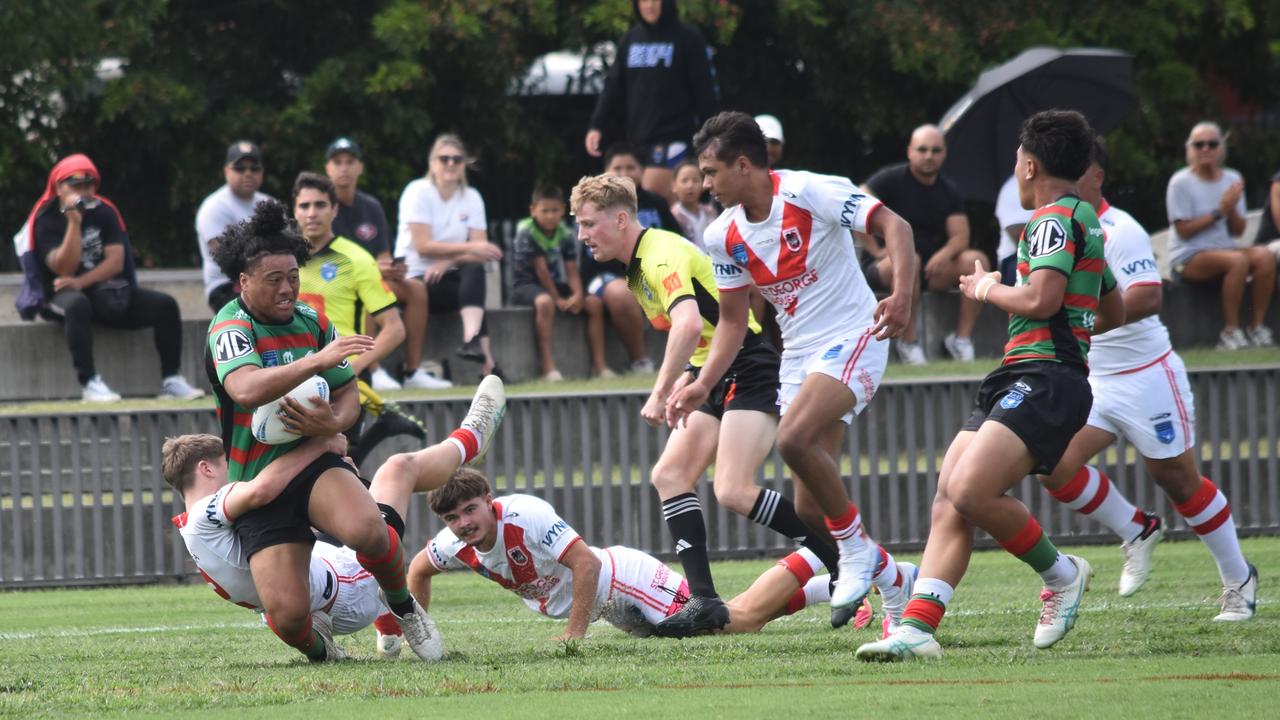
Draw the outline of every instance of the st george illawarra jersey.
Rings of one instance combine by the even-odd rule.
[[[750,223],[741,204],[726,209],[706,231],[703,239],[712,261],[716,283],[721,292],[742,289],[753,282],[775,307],[786,355],[804,354],[824,346],[833,338],[848,337],[872,325],[876,301],[857,262],[852,231],[866,233],[868,218],[882,203],[863,193],[846,178],[805,172],[780,170],[771,172],[774,192],[770,216],[758,223]]]

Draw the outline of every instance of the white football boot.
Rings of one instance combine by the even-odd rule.
[[[1034,646],[1040,649],[1046,649],[1060,641],[1074,626],[1084,592],[1088,590],[1094,571],[1088,562],[1076,556],[1066,555],[1076,566],[1078,570],[1076,579],[1065,587],[1055,590],[1046,587],[1042,590],[1041,597],[1043,608],[1034,633]]]
[[[1121,548],[1124,555],[1124,562],[1119,582],[1119,596],[1126,597],[1135,594],[1145,583],[1151,574],[1155,547],[1163,538],[1164,530],[1163,520],[1159,516],[1144,513],[1146,526],[1143,533],[1133,540],[1122,544]]]
[[[1245,621],[1253,618],[1256,611],[1256,599],[1258,579],[1258,573],[1255,566],[1249,564],[1249,577],[1239,585],[1231,587],[1225,587],[1219,601],[1223,611],[1214,618],[1215,622]]]
[[[894,662],[919,659],[932,660],[942,659],[942,648],[933,635],[909,626],[902,626],[887,637],[875,642],[863,644],[856,650],[855,657],[863,662]]]

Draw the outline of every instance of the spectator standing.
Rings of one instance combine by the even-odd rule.
[[[27,223],[38,260],[36,267],[46,302],[41,315],[61,322],[85,402],[112,402],[120,399],[96,372],[93,353],[92,321],[123,329],[152,328],[161,366],[161,397],[189,400],[205,395],[179,374],[182,330],[178,305],[172,296],[138,286],[125,224],[117,207],[97,192],[101,176],[92,161],[81,153],[60,160],[51,170],[44,193],[31,210]]]
[[[580,271],[587,293],[587,303],[602,302],[618,335],[622,341],[630,359],[630,371],[634,373],[652,373],[655,369],[652,360],[647,357],[644,338],[646,320],[643,311],[628,288],[626,281],[626,265],[620,261],[599,262],[587,251],[580,254]],[[605,154],[605,172],[615,176],[631,178],[636,185],[638,206],[637,219],[643,228],[654,227],[678,233],[682,230],[670,210],[668,201],[639,187],[644,168],[638,151],[626,145],[613,145]],[[593,356],[597,347],[603,352],[604,335],[602,320],[597,328],[592,327],[589,334]]]
[[[593,157],[601,156],[603,130],[621,126],[625,143],[641,147],[648,167],[643,174],[643,188],[664,197],[668,203],[672,200],[673,167],[688,155],[693,134],[718,108],[717,90],[710,48],[696,28],[680,22],[675,0],[632,0],[636,21],[619,41],[615,58],[591,118],[585,140],[586,151]]]
[[[613,375],[605,363],[603,345],[590,342],[593,326],[597,326],[599,334],[603,333],[603,306],[598,300],[588,305],[577,265],[577,244],[573,235],[564,225],[565,205],[562,188],[550,185],[538,185],[531,195],[530,216],[519,223],[515,237],[512,262],[513,278],[511,297],[512,305],[533,306],[541,375],[544,380],[555,382],[563,379],[555,365],[552,345],[553,323],[557,312],[578,314],[586,310],[588,317],[588,337],[591,356],[591,374],[596,377]]]
[[[769,169],[776,169],[784,154],[785,138],[782,124],[774,115],[762,114],[754,117],[766,140],[766,147]]]
[[[881,168],[866,183],[867,190],[911,225],[915,243],[916,261],[921,269],[910,321],[897,349],[902,360],[910,364],[922,364],[927,360],[918,339],[918,295],[920,288],[935,292],[950,292],[956,288],[960,276],[973,271],[976,261],[984,271],[990,268],[985,253],[970,247],[969,226],[962,198],[953,182],[941,174],[946,155],[945,137],[935,125],[922,125],[912,133],[907,150],[908,162]],[[944,345],[953,358],[967,362],[975,358],[971,335],[981,309],[981,302],[961,295],[956,330],[945,337]],[[876,267],[863,269],[875,289],[891,291],[892,265],[879,239],[863,242]]]
[[[1266,247],[1239,248],[1233,239],[1243,234],[1245,227],[1244,183],[1238,171],[1225,167],[1226,141],[1219,126],[1212,122],[1200,122],[1193,127],[1186,142],[1186,167],[1175,173],[1168,183],[1166,198],[1168,217],[1173,229],[1169,239],[1170,267],[1185,281],[1205,283],[1220,282],[1224,327],[1220,334],[1218,348],[1233,350],[1250,346],[1268,347],[1274,344],[1271,331],[1264,322],[1275,286],[1276,259]],[[1246,282],[1252,276],[1252,318],[1247,334],[1240,327],[1239,313]]]
[[[195,222],[202,267],[206,300],[215,314],[240,292],[237,285],[223,274],[211,257],[210,242],[225,231],[227,227],[251,216],[257,203],[271,198],[259,190],[265,177],[261,151],[257,144],[245,139],[231,144],[226,150],[224,166],[225,185],[205,198],[198,209]]]
[[[1025,226],[1030,219],[1033,211],[1023,208],[1019,199],[1016,179],[1012,174],[1002,186],[999,192],[995,208],[995,214],[1000,231],[996,254],[998,268],[1001,274],[1001,283],[1012,287],[1016,282],[1016,247]]]
[[[677,200],[671,205],[670,211],[681,227],[681,234],[705,253],[703,234],[705,230],[717,217],[718,213],[711,204],[702,202],[703,188],[703,177],[695,159],[687,159],[676,166],[674,193]]]
[[[383,207],[375,197],[358,189],[358,183],[364,169],[361,147],[351,138],[341,137],[331,142],[326,151],[326,173],[334,185],[337,197],[337,214],[332,224],[334,234],[359,244],[375,258],[383,281],[402,305],[406,341],[403,356],[403,375],[412,387],[448,386],[423,372],[420,377],[417,370],[421,364],[427,312],[427,290],[422,283],[406,281],[403,261],[398,262],[391,256],[391,236]],[[371,386],[378,391],[398,390],[402,385],[375,362],[372,367]]]
[[[462,359],[482,363],[482,375],[499,374],[492,356],[485,318],[485,262],[502,259],[502,249],[488,241],[485,208],[481,195],[467,184],[466,168],[469,162],[463,142],[456,134],[441,134],[431,146],[427,176],[409,182],[402,194],[399,205],[396,255],[405,259],[407,277],[425,283],[429,310],[439,312],[459,310],[463,327],[463,343],[455,352]],[[412,387],[416,381],[407,380],[405,384]]]

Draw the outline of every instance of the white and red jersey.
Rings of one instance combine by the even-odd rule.
[[[1106,375],[1131,372],[1148,366],[1158,361],[1172,350],[1169,333],[1158,316],[1154,314],[1093,337],[1088,359],[1091,374]],[[1105,236],[1104,253],[1107,264],[1116,278],[1118,289],[1122,293],[1132,287],[1146,285],[1160,285],[1162,281],[1153,255],[1149,236],[1139,223],[1127,212],[1111,206],[1104,199],[1099,210],[1099,217]]]
[[[200,574],[211,588],[221,597],[238,605],[261,612],[262,605],[251,575],[248,557],[233,529],[234,521],[226,512],[226,500],[241,483],[231,482],[193,504],[192,513],[184,512],[172,518]],[[327,610],[336,596],[340,579],[338,573],[322,559],[313,555],[310,565],[311,608]]]
[[[497,519],[496,542],[489,551],[481,551],[463,542],[447,527],[427,544],[427,557],[436,569],[442,571],[469,568],[520,596],[529,608],[546,616],[558,618],[567,617],[572,605],[572,572],[559,562],[572,545],[583,540],[545,500],[529,495],[515,494],[496,498],[493,502],[493,510]],[[592,548],[599,558],[602,552]],[[602,575],[602,583],[609,582]]]
[[[703,235],[720,291],[738,290],[753,282],[776,309],[786,354],[808,354],[834,337],[850,336],[872,324],[876,301],[857,262],[851,231],[867,232],[867,219],[882,203],[861,191],[846,178],[798,171],[770,171],[774,194],[770,215],[760,223],[750,223],[741,204],[726,209]]]

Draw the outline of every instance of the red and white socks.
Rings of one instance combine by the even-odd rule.
[[[1050,495],[1072,509],[1101,523],[1110,529],[1125,542],[1131,542],[1144,531],[1146,524],[1145,514],[1137,508],[1119,491],[1115,488],[1106,474],[1091,466],[1085,465],[1080,467],[1068,483],[1057,491],[1050,491]]]
[[[445,441],[455,446],[461,454],[461,464],[465,465],[476,457],[479,452],[481,441],[477,434],[469,428],[461,427],[449,434]]]
[[[1217,565],[1224,586],[1240,585],[1250,577],[1249,567],[1241,552],[1238,539],[1229,504],[1224,494],[1208,478],[1202,477],[1200,486],[1195,493],[1187,502],[1175,505],[1176,511],[1183,516],[1188,524],[1209,549]]]

